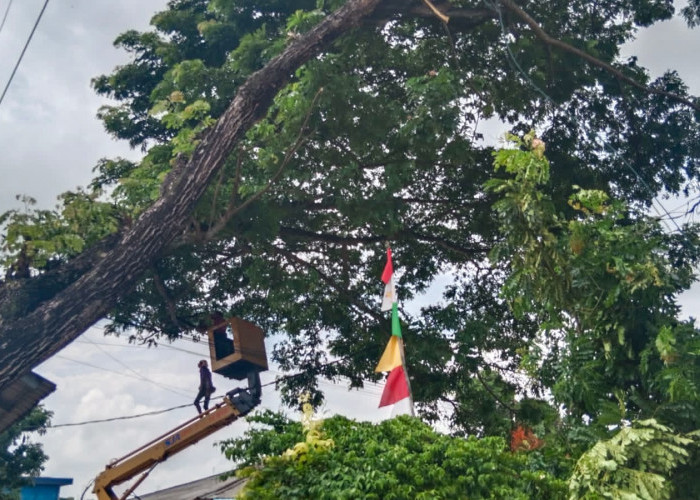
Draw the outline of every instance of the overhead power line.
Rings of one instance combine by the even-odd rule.
[[[136,345],[128,344],[126,345],[110,343],[101,343],[90,340],[84,341],[77,340],[76,342],[80,343],[113,347],[126,347],[142,349],[151,349],[150,347],[143,345]],[[362,391],[370,395],[377,396],[381,396],[382,390],[380,384],[369,381],[364,381],[365,387],[363,387]],[[201,358],[207,356],[209,353],[202,353],[180,348],[167,344],[159,344],[157,347],[171,349],[185,353],[194,357]],[[328,386],[337,387],[339,385],[324,379],[318,379],[317,383]],[[269,368],[268,370],[270,373],[280,375],[281,379],[285,375],[280,371]],[[105,352],[106,354],[114,359],[121,364],[121,362],[117,359]],[[140,378],[142,374],[135,372]],[[376,391],[369,389],[373,387],[376,388]],[[129,376],[126,374],[122,374],[120,375]]]
[[[93,343],[94,346],[102,352],[121,366],[141,379],[145,381],[153,384],[164,389],[181,396],[188,397],[188,395],[183,393],[178,389],[169,388],[166,384],[160,383],[149,378],[138,372],[114,356],[98,345]],[[88,340],[91,344],[93,342],[88,339]]]
[[[161,388],[178,395],[182,397],[187,397],[183,392],[179,392],[181,388],[170,386],[147,379],[146,379],[140,374],[135,375],[128,373],[121,372],[79,360],[71,358],[60,354],[58,354],[54,357],[102,371],[115,374],[121,376],[130,378],[141,381],[147,381],[153,383]]]
[[[26,42],[18,59],[16,64],[0,97],[0,105],[1,105],[6,94],[18,69],[20,64],[37,28],[40,21],[49,2],[49,0],[45,0],[45,2],[37,18]],[[9,5],[7,10],[9,10]],[[4,25],[4,18],[3,23]]]
[[[3,17],[2,21],[0,24],[0,33],[1,33],[7,19],[10,8],[12,4],[13,0],[9,0],[9,1],[4,14]]]
[[[189,403],[169,408],[132,415],[92,420],[80,422],[51,425],[48,429],[79,426],[96,423],[102,423],[121,420],[127,420],[166,413],[174,410],[192,406],[193,404]]]
[[[172,411],[192,406],[190,403],[159,410],[158,410],[131,415],[101,419],[90,420],[79,422],[52,425],[47,429],[54,429],[59,428],[80,426],[99,423],[103,423],[122,420],[127,420],[166,413]],[[306,372],[299,372],[299,373],[283,376],[269,382],[262,384],[261,388],[277,384],[281,381],[295,378],[306,375]],[[347,358],[341,358],[323,364],[320,366],[328,366],[339,363]],[[211,399],[212,401],[221,399],[225,396],[219,396]],[[369,390],[368,393],[374,396],[378,395],[373,391]],[[56,356],[73,361],[78,361],[58,355]],[[132,376],[128,374],[120,374],[124,376]]]

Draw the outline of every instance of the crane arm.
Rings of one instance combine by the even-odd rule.
[[[104,471],[97,476],[93,490],[99,500],[122,500],[114,494],[112,488],[142,473],[145,475],[127,492],[126,496],[139,484],[156,464],[194,444],[245,415],[260,402],[260,381],[257,373],[250,373],[249,378],[249,389],[235,389],[227,394],[223,401],[200,415],[187,421],[139,448],[107,465]]]

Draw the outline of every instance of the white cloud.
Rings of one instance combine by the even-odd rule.
[[[128,61],[126,53],[113,49],[112,42],[118,34],[130,28],[143,29],[154,12],[164,7],[167,0],[123,0],[119,2],[95,2],[91,0],[76,0],[70,3],[62,2],[50,3],[0,109],[0,149],[3,153],[0,163],[0,213],[19,206],[14,198],[16,194],[29,194],[38,200],[41,207],[53,207],[57,194],[90,182],[92,168],[99,158],[119,155],[133,157],[138,156],[126,144],[118,143],[107,137],[95,115],[98,107],[107,102],[92,91],[90,84],[91,78],[111,71],[115,65]],[[13,5],[0,38],[0,81],[4,86],[43,3],[39,0],[24,0]]]

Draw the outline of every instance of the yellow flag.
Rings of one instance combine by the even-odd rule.
[[[402,365],[399,343],[399,337],[392,335],[378,364],[375,369],[375,372],[384,372],[393,370],[393,368]]]

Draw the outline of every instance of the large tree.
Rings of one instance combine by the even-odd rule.
[[[345,375],[357,386],[369,377],[386,338],[387,321],[377,313],[378,279],[386,243],[392,244],[398,265],[401,301],[425,290],[437,277],[448,276],[445,300],[412,316],[402,311],[416,398],[426,416],[437,417],[446,403],[457,432],[505,434],[516,420],[552,421],[551,408],[533,396],[558,397],[577,421],[600,417],[618,397],[635,418],[655,410],[640,403],[649,396],[655,405],[675,403],[664,396],[664,366],[654,348],[658,332],[667,325],[682,356],[692,356],[695,331],[674,321],[673,296],[690,284],[687,271],[695,256],[688,236],[673,242],[651,226],[629,233],[658,192],[684,193],[697,182],[700,139],[697,102],[673,71],[652,82],[634,58],[620,60],[620,48],[641,27],[671,17],[675,8],[668,1],[631,1],[516,3],[507,0],[438,2],[434,7],[451,18],[445,24],[426,1],[231,1],[175,0],[152,20],[152,33],[126,32],[116,43],[133,54],[132,62],[94,80],[95,90],[120,102],[99,111],[109,132],[146,152],[139,164],[119,159],[102,160],[87,191],[66,194],[60,212],[8,213],[4,244],[7,276],[0,290],[0,384],[47,357],[104,315],[113,331],[130,330],[143,341],[194,334],[212,310],[246,317],[283,336],[273,355],[284,369],[302,371],[282,388],[292,401],[300,390],[315,389],[316,377]],[[537,226],[518,225],[517,212],[504,209],[506,223],[537,240],[536,229],[564,238],[564,220],[580,218],[580,211],[566,202],[574,185],[597,189],[627,202],[618,219],[588,223],[622,225],[633,256],[650,254],[681,270],[680,277],[630,291],[619,284],[627,276],[607,271],[614,243],[590,260],[608,292],[617,294],[623,322],[640,342],[610,344],[610,331],[596,332],[595,342],[566,344],[566,355],[553,360],[531,353],[543,324],[563,337],[566,320],[551,313],[557,307],[571,314],[589,310],[584,294],[601,297],[595,279],[563,302],[545,274],[533,289],[551,308],[529,309],[498,294],[504,283],[525,291],[530,283],[511,279],[520,249],[492,219],[495,194],[483,186],[493,176],[492,147],[481,140],[478,123],[496,117],[516,132],[539,129],[552,165],[546,195],[555,209]],[[590,373],[612,372],[590,390],[580,391],[575,374],[582,365]],[[682,11],[691,25],[698,21],[697,4]],[[679,425],[692,426],[696,422],[675,412]],[[621,361],[654,369],[627,371]],[[581,352],[600,362],[585,365]],[[694,382],[695,372],[674,379]],[[632,314],[624,307],[646,301]]]
[[[237,90],[237,96],[207,134],[197,139],[198,147],[188,155],[181,155],[173,164],[167,183],[161,187],[162,196],[132,224],[90,248],[53,273],[46,273],[27,283],[4,283],[0,298],[2,313],[0,321],[0,334],[2,341],[0,387],[49,357],[110,311],[120,296],[125,296],[168,244],[181,234],[194,206],[215,174],[221,167],[236,142],[241,139],[250,125],[263,116],[274,95],[287,81],[296,68],[344,31],[354,26],[376,6],[378,0],[354,0],[335,12],[253,75]],[[26,278],[29,269],[35,267],[31,235],[23,233],[17,258],[9,264],[7,279]],[[104,235],[105,229],[84,228],[80,226],[67,229],[87,229],[76,244],[75,234],[59,235],[60,246],[46,264],[55,257],[69,256],[86,244],[95,243],[89,238]],[[47,230],[56,229],[50,225]]]

